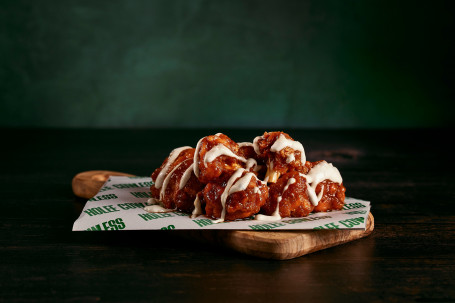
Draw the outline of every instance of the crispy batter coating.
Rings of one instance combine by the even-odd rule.
[[[323,188],[323,192],[322,197],[318,204],[313,211],[316,212],[325,212],[333,210],[340,210],[343,208],[345,197],[345,193],[346,189],[343,184],[336,183],[329,180],[325,180],[317,184],[315,192],[318,196]],[[310,169],[325,160],[318,160],[320,161],[310,162],[307,165]]]
[[[305,177],[296,171],[291,171],[281,176],[276,183],[269,184],[269,197],[265,205],[261,209],[261,213],[271,216],[276,210],[278,202],[279,204],[279,213],[281,217],[303,217],[308,215],[313,210],[313,206],[310,201],[307,189],[307,183]]]
[[[176,170],[175,174],[179,176],[176,180],[179,186],[175,186],[176,188],[173,199],[177,209],[184,212],[191,213],[194,209],[194,201],[197,195],[202,191],[206,184],[201,183],[195,175],[192,167],[193,161],[192,159],[190,160],[185,160],[189,162],[181,165],[183,166]],[[185,182],[184,178],[187,177],[184,173],[189,173],[189,177]]]
[[[256,137],[253,143],[237,143],[222,133],[202,138],[198,143],[196,149],[189,147],[178,148],[172,151],[159,168],[154,171],[151,176],[154,183],[151,187],[151,196],[162,203],[165,208],[176,209],[190,214],[195,208],[194,204],[197,196],[202,210],[208,217],[230,221],[247,218],[259,213],[271,216],[276,214],[277,208],[281,217],[303,217],[313,212],[323,212],[343,209],[346,188],[341,184],[334,181],[342,182],[339,172],[330,164],[325,163],[310,171],[324,160],[313,162],[306,161],[302,145],[283,132],[265,132],[263,136]],[[317,197],[322,191],[322,197],[315,208],[311,202],[317,203]],[[268,179],[268,185],[260,180]],[[307,180],[313,183],[309,189]]]
[[[193,160],[191,159],[187,159],[177,165],[173,171],[168,174],[166,178],[168,182],[165,184],[163,184],[161,195],[161,199],[160,200],[165,208],[172,209],[176,208],[176,202],[174,198],[176,193],[179,189],[179,182],[183,174],[187,167],[191,165]]]
[[[163,183],[169,173],[177,166],[184,161],[188,159],[193,159],[195,150],[194,148],[189,148],[180,150],[177,149],[172,151],[170,155],[165,159],[161,166],[154,171],[151,176],[152,180],[155,183],[150,187],[151,193],[151,197],[160,200],[160,194]],[[175,158],[172,163],[168,163],[171,158]],[[177,151],[177,154],[173,153]]]
[[[225,135],[220,133],[215,135],[204,137],[199,141],[196,149],[195,162],[196,167],[195,171],[198,178],[202,183],[217,182],[228,179],[237,169],[245,166],[246,159],[239,155],[239,145]],[[213,159],[209,159],[212,157],[216,157]]]
[[[183,161],[174,167],[174,169],[167,174],[162,186],[160,189],[161,192],[156,199],[160,200],[165,208],[172,209],[176,209],[184,212],[191,213],[194,208],[194,201],[198,193],[206,186],[198,180],[194,174],[192,166],[193,162],[193,158],[190,158]]]
[[[254,141],[255,150],[259,158],[266,162],[268,169],[267,174],[268,178],[268,182],[276,182],[279,176],[291,171],[297,171],[305,174],[308,170],[304,162],[301,161],[305,159],[305,155],[299,150],[294,149],[289,146],[274,151],[272,147],[282,135],[284,138],[296,142],[287,133],[281,132],[272,132],[268,133],[266,132],[260,137],[256,137]]]
[[[238,152],[239,154],[240,155],[246,159],[252,158],[256,160],[259,160],[259,158],[255,151],[252,143],[243,142],[238,144],[239,146]]]
[[[250,167],[246,167],[249,171],[254,172],[260,180],[263,180],[267,171],[267,167],[265,162],[261,159],[260,159],[258,155],[255,151],[252,143],[248,143],[244,142],[243,143],[239,143],[239,155],[246,159],[248,159],[248,161],[251,161],[250,159],[254,159],[255,163],[253,162],[250,163],[254,163],[254,165],[250,165]],[[247,166],[250,164],[247,161]]]
[[[343,207],[345,198],[345,194],[346,188],[341,184],[332,182],[329,180],[325,180],[319,183],[316,188],[316,194],[319,194],[323,185],[323,195],[317,206],[314,208],[314,212],[325,212],[333,210],[341,210]]]
[[[222,203],[223,193],[226,190],[230,191],[236,188],[241,188],[240,183],[245,182],[246,188],[242,190],[232,192],[231,194],[227,195],[225,202],[225,220],[233,220],[247,218],[259,212],[260,208],[265,204],[268,196],[268,187],[254,176],[255,175],[245,170],[229,187],[230,182],[214,183],[207,184],[203,191],[206,215],[213,218],[222,218],[223,207]]]

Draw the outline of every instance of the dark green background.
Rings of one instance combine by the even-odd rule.
[[[449,2],[435,1],[197,1],[0,1],[0,127],[223,127],[360,127],[428,127],[453,126],[453,91],[454,49],[451,44],[454,34],[453,12]]]

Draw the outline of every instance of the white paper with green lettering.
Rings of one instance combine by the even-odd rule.
[[[258,221],[253,218],[239,221],[216,223],[211,219],[202,215],[196,218],[191,218],[189,214],[174,211],[165,213],[147,213],[144,208],[149,197],[150,187],[153,181],[148,177],[116,177],[112,176],[104,185],[96,196],[87,202],[80,216],[73,225],[73,231],[122,230],[148,230],[171,229],[224,229],[247,230],[298,230],[321,229],[365,229],[367,217],[370,210],[370,202],[351,198],[346,198],[343,210],[324,213],[313,213],[306,217],[298,218],[284,218],[279,221]]]

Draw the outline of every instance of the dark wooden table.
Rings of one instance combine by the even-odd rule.
[[[341,131],[287,130],[295,139],[302,142],[309,160],[325,159],[335,164],[342,173],[348,196],[371,201],[376,223],[375,231],[367,238],[291,260],[279,261],[254,258],[221,248],[183,240],[177,231],[124,232],[71,232],[72,224],[79,215],[85,201],[73,196],[70,183],[73,176],[80,171],[99,169],[115,170],[148,176],[173,147],[195,144],[200,137],[222,131],[238,142],[250,140],[263,132],[259,130],[54,130],[16,130],[2,129],[0,184],[1,229],[0,233],[1,249],[0,301],[63,301],[78,302],[107,301],[181,301],[322,302],[455,302],[455,218],[453,150],[446,143],[453,140],[453,132],[448,130],[345,130]]]

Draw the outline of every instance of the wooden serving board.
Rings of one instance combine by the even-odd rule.
[[[190,238],[220,245],[227,247],[239,252],[263,258],[283,260],[295,258],[301,256],[368,236],[374,229],[374,218],[370,211],[368,218],[367,225],[365,230],[319,230],[297,231],[243,231],[221,230],[193,230],[185,231],[184,236]],[[72,181],[72,186],[74,194],[80,197],[89,199],[95,195],[110,176],[135,176],[126,173],[107,171],[88,171],[77,174]]]

